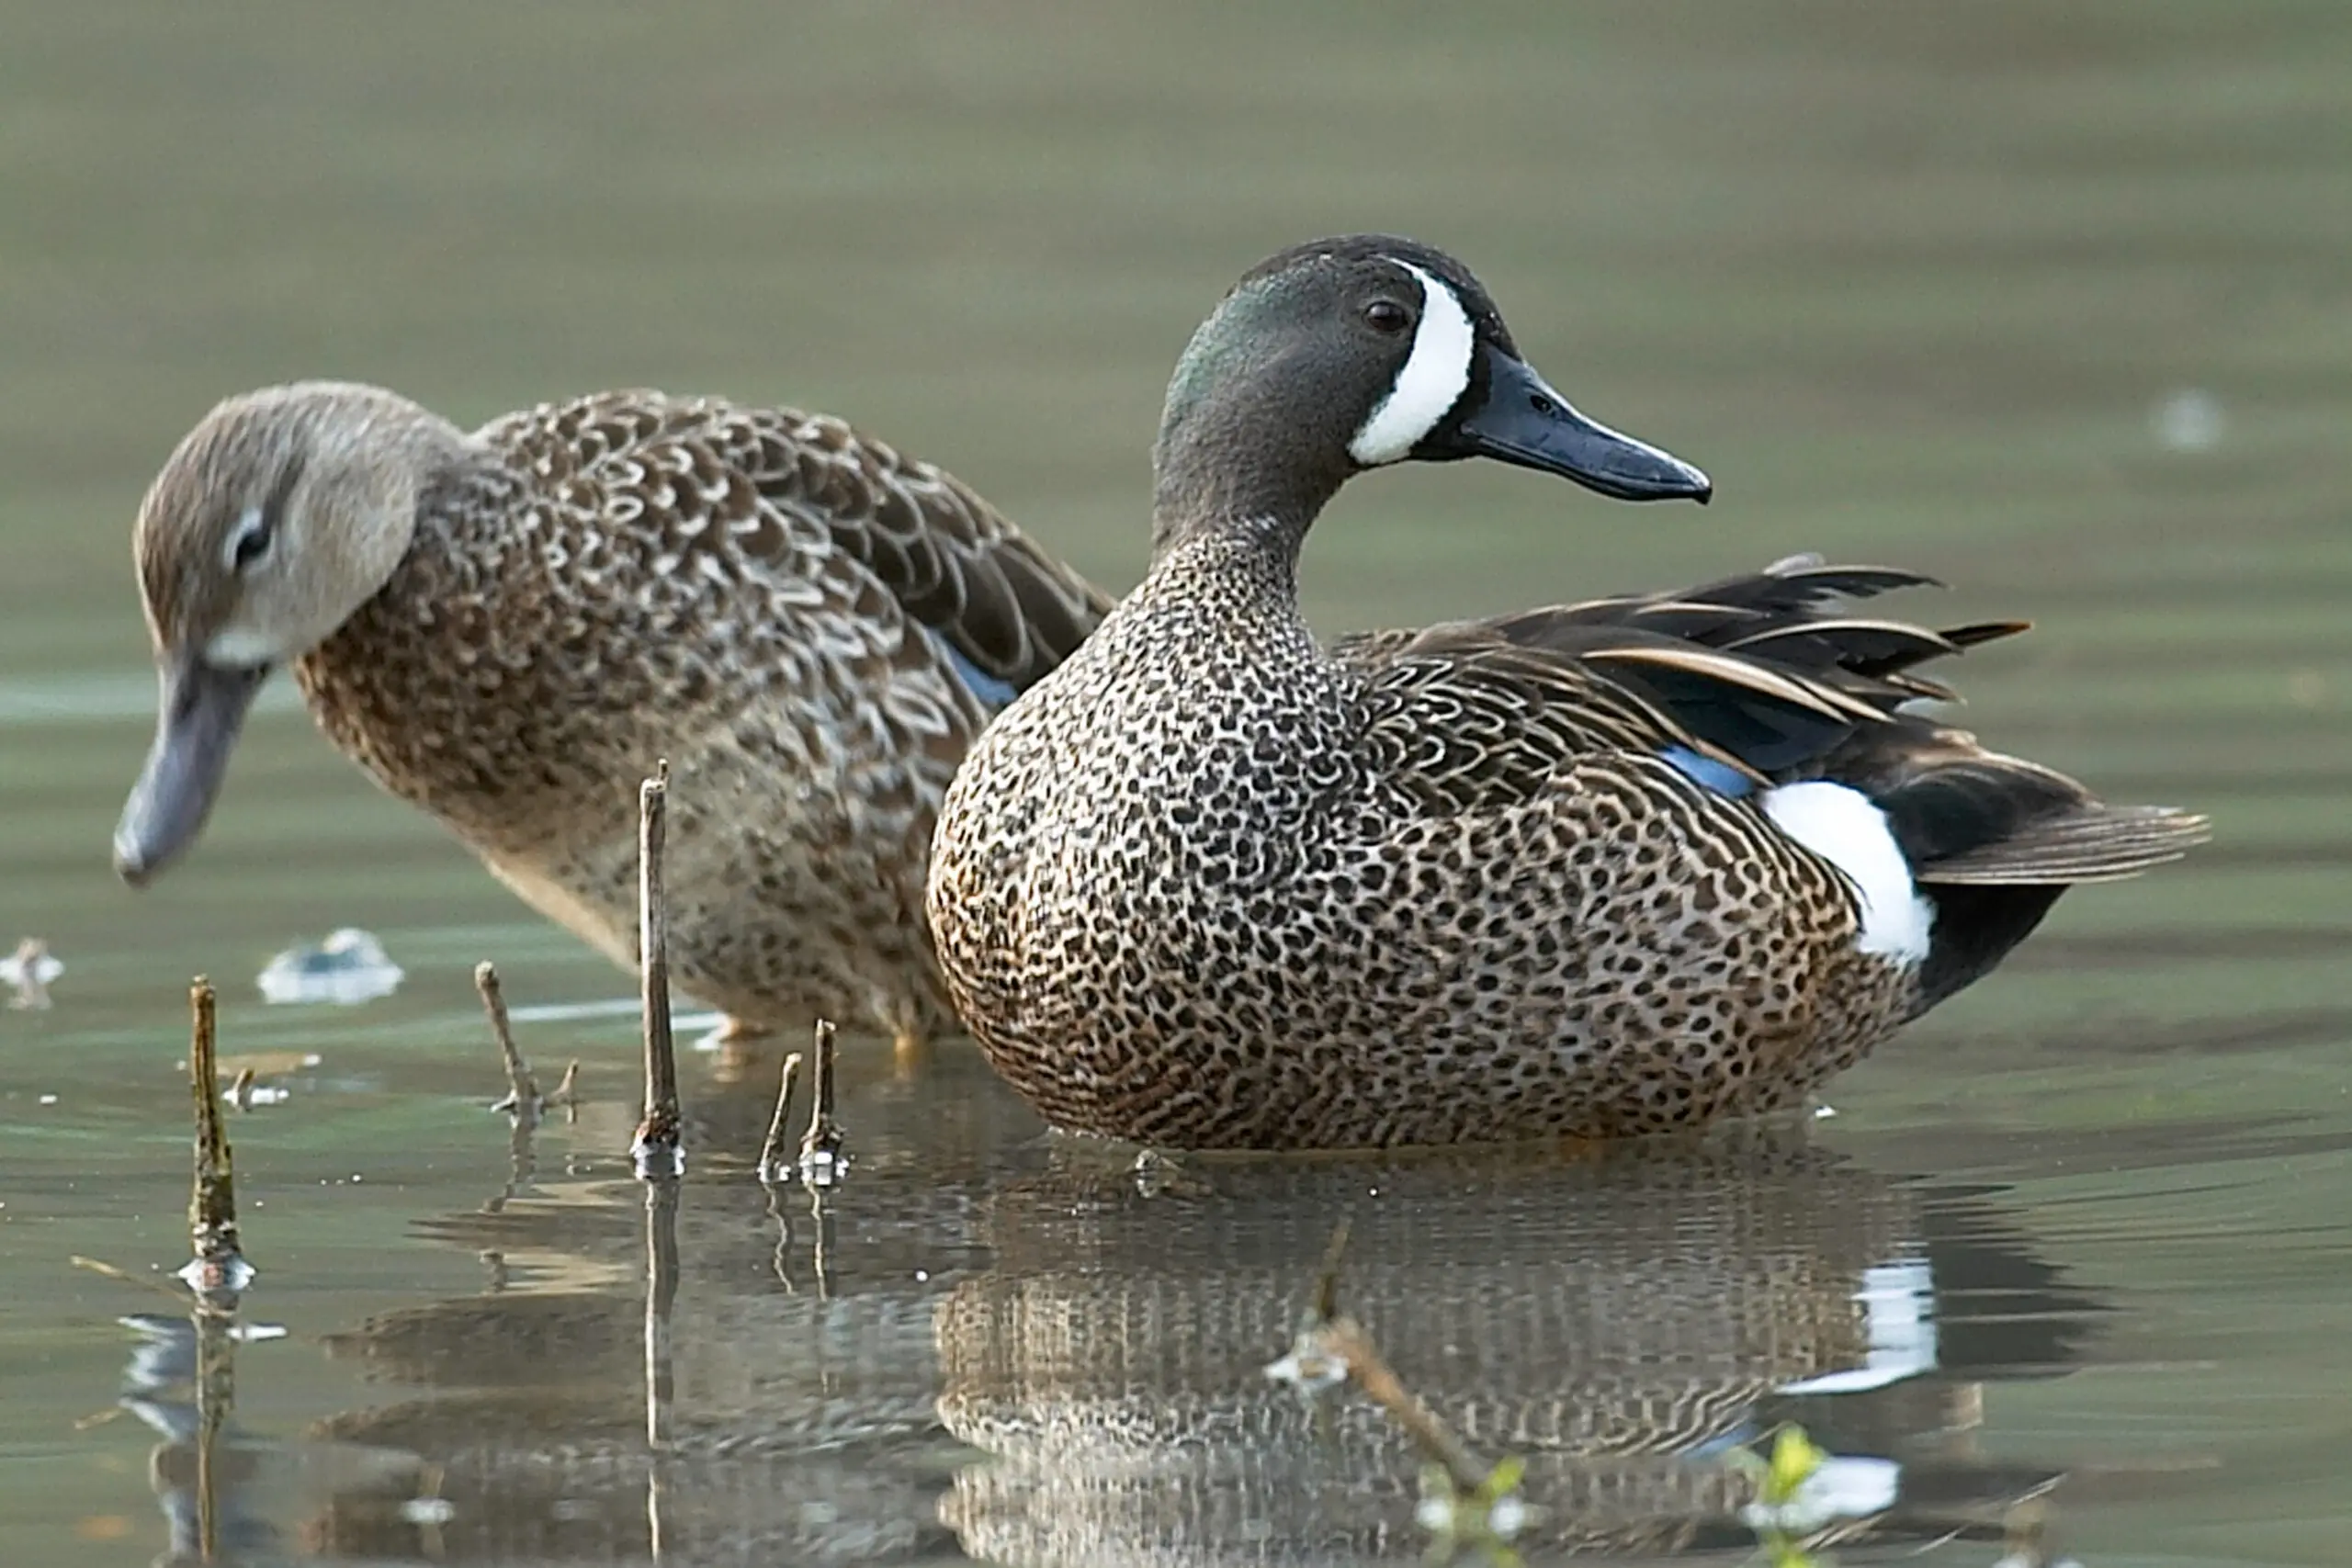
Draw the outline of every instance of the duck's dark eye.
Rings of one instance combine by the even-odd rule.
[[[272,543],[273,528],[266,519],[255,518],[243,525],[233,540],[232,547],[232,563],[235,570],[242,572],[247,570],[265,557]]]
[[[1390,299],[1377,299],[1367,305],[1363,312],[1365,321],[1376,330],[1385,333],[1396,333],[1403,331],[1411,324],[1411,313],[1403,306]]]

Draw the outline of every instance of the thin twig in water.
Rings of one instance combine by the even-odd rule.
[[[1468,1493],[1483,1484],[1492,1469],[1479,1461],[1433,1411],[1403,1384],[1362,1325],[1347,1315],[1333,1318],[1322,1331],[1328,1351],[1343,1361],[1357,1385],[1414,1439],[1428,1459],[1442,1466],[1456,1488]]]
[[[494,1111],[507,1111],[521,1119],[536,1121],[543,1102],[537,1084],[514,1037],[501,984],[493,964],[486,960],[478,964],[474,972],[475,984],[502,1055],[508,1086],[508,1095],[491,1108]]]
[[[821,1019],[815,1024],[812,1119],[800,1146],[798,1167],[801,1181],[813,1188],[830,1188],[839,1183],[847,1165],[844,1135],[835,1118],[835,1025]]]
[[[1519,1460],[1510,1457],[1489,1468],[1437,1415],[1402,1382],[1363,1325],[1339,1309],[1339,1275],[1351,1226],[1343,1218],[1327,1246],[1310,1301],[1290,1353],[1266,1368],[1269,1376],[1313,1394],[1350,1379],[1411,1438],[1429,1462],[1423,1476],[1424,1501],[1419,1516],[1446,1551],[1464,1541],[1484,1546],[1498,1562],[1515,1562],[1503,1544],[1540,1514],[1513,1495],[1522,1472]]]
[[[1351,1219],[1342,1216],[1327,1245],[1309,1306],[1309,1327],[1327,1325],[1338,1314],[1338,1283],[1340,1271],[1351,1227]]]
[[[578,1082],[581,1065],[580,1060],[574,1059],[569,1063],[556,1089],[544,1103],[550,1105],[561,1105],[566,1111],[567,1122],[576,1122],[579,1106]]]
[[[167,1298],[176,1305],[181,1300],[177,1293],[152,1279],[133,1274],[103,1260],[77,1254],[69,1256],[68,1262],[71,1267],[89,1271],[116,1281],[153,1292]]]
[[[795,1168],[786,1155],[786,1132],[797,1074],[802,1061],[801,1055],[795,1053],[786,1055],[782,1065],[779,1093],[760,1155],[757,1168],[759,1179],[764,1184],[781,1180],[792,1173]]]
[[[192,1041],[189,1058],[190,1086],[195,1122],[193,1181],[189,1213],[194,1258],[182,1276],[202,1302],[222,1298],[232,1307],[235,1295],[250,1282],[253,1269],[242,1255],[234,1192],[232,1156],[225,1127],[217,1077],[216,994],[207,979],[198,976],[191,984]]]
[[[639,800],[639,964],[646,1082],[644,1113],[631,1147],[637,1173],[642,1179],[679,1176],[684,1169],[683,1129],[667,976],[666,913],[662,870],[669,769],[665,759],[657,763],[656,775],[641,784]]]

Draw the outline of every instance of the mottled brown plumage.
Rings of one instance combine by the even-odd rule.
[[[994,1064],[1047,1118],[1072,1128],[1170,1145],[1295,1147],[1647,1133],[1791,1102],[1999,960],[2069,882],[2144,870],[2202,839],[2202,820],[2165,809],[2106,807],[2071,781],[1899,710],[1934,688],[1912,666],[2013,628],[1994,625],[1943,633],[1849,615],[1835,602],[1922,579],[1804,560],[1660,599],[1611,601],[1317,646],[1299,613],[1295,570],[1306,526],[1343,478],[1374,461],[1485,455],[1554,471],[1627,500],[1706,495],[1703,474],[1578,416],[1519,359],[1484,292],[1455,261],[1409,243],[1370,237],[1298,248],[1250,274],[1200,332],[1177,372],[1162,432],[1153,570],[1078,652],[990,728],[949,791],[934,842],[928,908],[955,1002]],[[1423,420],[1400,438],[1389,411],[1410,402]]]
[[[821,415],[623,390],[513,413],[469,435],[411,402],[371,388],[313,382],[228,400],[186,439],[153,485],[138,523],[137,558],[167,691],[159,744],[118,836],[118,862],[133,880],[153,874],[198,830],[244,698],[275,662],[289,661],[322,729],[387,789],[440,818],[524,899],[621,963],[634,962],[635,784],[662,757],[671,762],[671,963],[678,985],[753,1027],[799,1026],[818,1015],[916,1037],[946,1022],[920,915],[923,852],[941,791],[1004,688],[1025,688],[1078,644],[1109,603],[948,475]]]

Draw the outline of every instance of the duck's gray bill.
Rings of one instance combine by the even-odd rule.
[[[1581,414],[1523,361],[1489,346],[1485,348],[1484,398],[1444,435],[1445,448],[1433,457],[1486,457],[1565,477],[1602,494],[1625,501],[1690,499],[1703,503],[1712,496],[1712,482],[1704,472],[1660,449],[1611,429]]]
[[[179,856],[200,834],[220,790],[230,756],[254,697],[268,673],[267,668],[220,668],[193,657],[166,665],[162,671],[158,731],[140,776],[125,806],[114,837],[114,864],[119,874],[130,885],[141,886]]]

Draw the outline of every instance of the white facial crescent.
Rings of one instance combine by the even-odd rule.
[[[1423,293],[1422,309],[1410,353],[1390,389],[1353,437],[1348,450],[1356,462],[1368,468],[1398,461],[1421,442],[1462,396],[1469,382],[1476,343],[1472,321],[1453,289],[1417,265],[1397,263],[1419,280]]]

